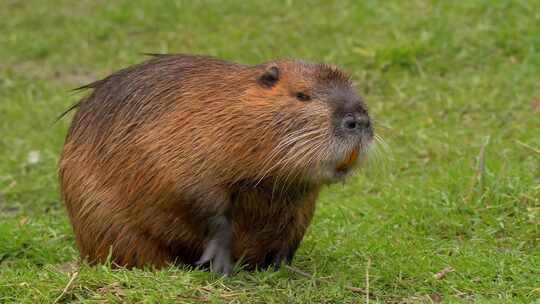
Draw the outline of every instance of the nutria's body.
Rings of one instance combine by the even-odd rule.
[[[312,218],[320,186],[341,179],[355,165],[358,152],[362,155],[373,135],[366,110],[344,74],[332,67],[293,60],[276,61],[255,66],[246,66],[203,56],[177,55],[160,55],[143,63],[123,70],[85,87],[94,91],[75,106],[77,111],[67,136],[59,167],[62,197],[67,206],[81,256],[91,262],[103,262],[110,253],[114,264],[130,267],[148,265],[159,267],[176,262],[191,264],[211,262],[217,271],[230,273],[231,264],[240,259],[249,268],[290,262]]]

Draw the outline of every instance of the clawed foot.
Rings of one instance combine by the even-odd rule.
[[[210,268],[212,271],[220,273],[226,276],[231,276],[233,266],[231,260],[231,252],[230,247],[232,236],[232,228],[229,220],[223,215],[219,215],[209,220],[208,224],[209,240],[205,249],[200,259],[196,264],[199,265],[210,264]]]
[[[292,261],[292,258],[293,254],[287,250],[286,249],[282,249],[277,252],[271,252],[266,256],[265,261],[259,266],[263,268],[261,269],[266,269],[270,267],[273,267],[274,269],[278,269],[283,265],[290,265]]]
[[[232,273],[233,265],[231,259],[231,255],[230,250],[221,244],[218,239],[213,239],[209,241],[209,242],[203,254],[197,263],[195,264],[200,265],[210,264],[210,269],[215,272],[223,274],[225,276],[230,276]]]
[[[281,253],[276,254],[273,261],[272,265],[277,269],[281,267],[283,265],[290,265],[291,263],[291,258],[288,253],[283,252],[279,252]]]

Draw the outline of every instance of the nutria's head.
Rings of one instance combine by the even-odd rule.
[[[261,164],[260,177],[272,176],[289,181],[297,180],[318,184],[335,182],[347,176],[365,156],[373,137],[373,128],[366,106],[353,87],[349,77],[335,67],[324,64],[316,64],[295,60],[282,60],[255,66],[257,78],[254,87],[247,90],[247,101],[256,106],[253,111],[265,111],[260,122],[265,138],[272,138],[268,153]]]

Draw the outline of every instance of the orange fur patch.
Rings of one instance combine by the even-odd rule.
[[[358,157],[359,151],[358,153],[358,149],[353,149],[341,163],[337,166],[336,170],[341,171],[345,170],[351,166],[355,162]]]

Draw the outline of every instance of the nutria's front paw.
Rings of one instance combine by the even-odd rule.
[[[210,269],[215,272],[221,273],[225,276],[230,276],[232,273],[233,265],[231,259],[231,253],[229,248],[223,244],[217,239],[213,239],[209,241],[207,246],[203,254],[199,260],[196,264],[198,265],[202,265],[210,263]]]

